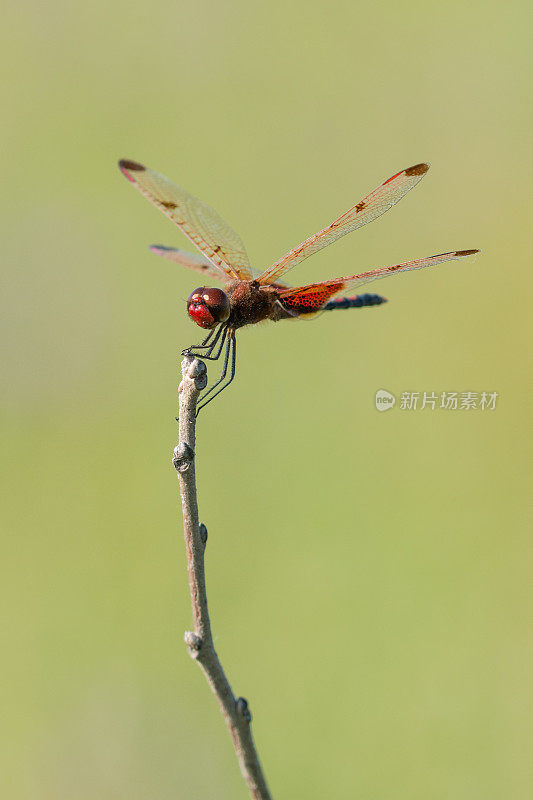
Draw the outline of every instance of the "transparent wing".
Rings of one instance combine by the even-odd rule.
[[[321,309],[327,301],[339,293],[353,290],[366,283],[402,272],[420,269],[436,265],[448,261],[475,254],[480,250],[473,250],[455,251],[393,265],[376,269],[356,275],[340,278],[300,287],[289,288],[278,293],[283,306],[296,315],[302,315],[315,313]]]
[[[386,212],[420,181],[429,169],[429,164],[422,163],[403,170],[390,178],[357,204],[351,208],[328,226],[307,239],[276,262],[259,276],[258,280],[262,284],[273,282],[287,271],[305,259],[349,233],[371,222]]]
[[[180,249],[161,245],[150,245],[150,251],[167,259],[200,273],[209,278],[220,280],[224,280],[227,276],[221,272],[218,268],[214,267],[210,260],[202,256],[186,252]]]
[[[144,196],[172,220],[214,266],[227,276],[237,279],[248,280],[252,277],[244,244],[236,232],[210,207],[170,181],[165,177],[132,160],[120,160],[119,165],[122,172]]]

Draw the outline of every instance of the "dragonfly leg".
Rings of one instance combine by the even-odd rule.
[[[220,357],[223,347],[225,336],[220,337],[227,329],[227,325],[220,325],[216,331],[216,333],[212,341],[209,341],[213,335],[215,329],[213,329],[203,342],[199,345],[194,345],[182,351],[182,355],[196,356],[202,359],[216,360]],[[215,355],[213,355],[213,352],[220,339],[220,343]],[[204,349],[207,348],[205,353],[200,353],[194,352],[200,349]]]
[[[215,331],[215,329],[212,329],[204,340],[198,345],[192,345],[182,351],[182,355],[188,355],[192,349],[200,349],[209,348],[210,346],[209,342]]]
[[[199,397],[199,406],[197,407],[196,416],[198,416],[199,412],[227,387],[228,387],[235,377],[236,361],[236,341],[235,330],[231,328],[227,330],[226,337],[227,341],[224,362],[224,366],[219,380],[207,391]],[[231,355],[231,361],[230,374],[228,380],[225,380]],[[214,391],[217,386],[221,387]]]
[[[198,402],[201,406],[207,396],[211,394],[218,385],[223,382],[226,376],[228,367],[229,360],[231,349],[231,338],[228,332],[225,336],[223,341],[226,345],[225,350],[224,362],[221,374],[219,379],[213,384],[211,388],[204,392],[204,394],[199,397]]]

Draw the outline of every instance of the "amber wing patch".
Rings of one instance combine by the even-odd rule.
[[[320,310],[327,301],[335,294],[343,290],[344,286],[344,281],[339,281],[332,283],[314,284],[302,287],[292,288],[288,290],[280,292],[280,300],[283,306],[292,313],[301,314],[305,314],[314,313]]]

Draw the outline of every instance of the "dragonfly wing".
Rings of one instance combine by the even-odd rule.
[[[166,177],[131,160],[120,160],[119,165],[122,172],[138,190],[176,224],[189,239],[212,264],[225,275],[235,279],[250,280],[252,276],[244,244],[238,234],[210,207],[170,181]]]
[[[200,273],[209,278],[220,280],[224,280],[227,276],[222,273],[218,268],[214,267],[211,261],[205,257],[187,252],[177,248],[169,247],[162,245],[150,245],[150,251],[167,259]]]
[[[465,250],[441,254],[376,269],[355,275],[303,286],[286,289],[279,292],[280,301],[285,308],[295,315],[303,315],[315,313],[321,309],[327,301],[341,292],[350,291],[366,283],[402,272],[420,269],[436,265],[448,261],[475,254],[479,250]]]
[[[376,219],[388,210],[419,182],[429,169],[429,165],[424,162],[401,171],[390,178],[333,222],[325,228],[307,239],[276,262],[259,276],[258,281],[263,284],[271,283],[287,271],[305,259],[349,233]]]

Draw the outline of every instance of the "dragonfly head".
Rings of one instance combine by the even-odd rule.
[[[202,328],[206,329],[213,328],[220,323],[226,322],[230,315],[230,302],[225,292],[217,288],[200,287],[194,290],[190,295],[187,301],[187,310],[189,315],[194,322]]]

